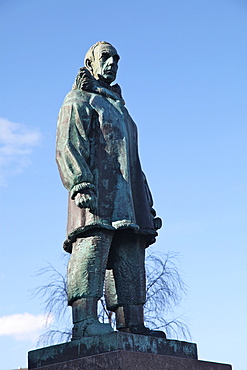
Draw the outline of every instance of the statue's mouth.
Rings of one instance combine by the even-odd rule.
[[[111,75],[115,75],[115,72],[111,70],[107,70],[106,73]]]
[[[113,69],[107,69],[106,68],[105,73],[115,75],[116,71]]]

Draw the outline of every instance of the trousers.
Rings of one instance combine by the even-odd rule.
[[[120,230],[114,231],[102,229],[93,229],[86,232],[82,237],[77,239],[73,244],[71,256],[68,265],[67,283],[68,299],[68,304],[71,305],[75,301],[82,298],[94,298],[99,299],[103,296],[104,281],[105,285],[104,291],[108,310],[114,311],[119,307],[125,305],[137,305],[144,304],[146,299],[145,257],[145,249],[147,246],[147,237],[144,235],[139,235],[130,230]]]

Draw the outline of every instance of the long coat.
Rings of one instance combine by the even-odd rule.
[[[144,175],[142,171],[138,154],[137,139],[137,128],[119,96],[104,88],[96,92],[92,92],[79,89],[75,89],[68,93],[59,112],[57,132],[57,154],[56,158],[61,178],[65,187],[69,192],[69,204],[67,234],[67,239],[64,245],[65,250],[71,253],[72,243],[87,230],[91,228],[102,228],[114,230],[119,229],[131,229],[135,232],[148,235],[147,245],[153,243],[156,233],[153,220],[152,197]],[[76,206],[74,197],[77,192],[87,188],[92,189],[96,195],[96,209],[92,212],[89,208],[83,209]]]

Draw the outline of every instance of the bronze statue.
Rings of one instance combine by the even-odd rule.
[[[109,324],[99,323],[97,316],[97,301],[103,296],[103,285],[105,280],[105,292],[107,307],[116,313],[116,326],[118,330],[136,334],[165,337],[164,332],[151,330],[144,326],[143,307],[145,300],[145,248],[154,242],[157,235],[157,229],[161,227],[161,220],[156,218],[151,194],[139,160],[137,144],[137,128],[124,105],[120,85],[110,85],[116,78],[119,56],[115,48],[107,42],[98,42],[90,48],[85,57],[85,67],[80,68],[72,89],[66,97],[59,113],[57,135],[57,162],[63,184],[69,192],[69,203],[67,237],[63,248],[72,255],[68,265],[68,304],[72,306],[73,324],[72,339],[108,333],[113,330]]]

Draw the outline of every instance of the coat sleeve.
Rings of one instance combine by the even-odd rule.
[[[92,117],[92,109],[85,99],[79,99],[75,91],[71,91],[66,98],[60,110],[58,120],[56,144],[56,159],[63,184],[66,189],[70,191],[72,199],[80,191],[86,188],[94,189],[93,175],[88,165],[88,161],[90,154],[90,143],[88,138]]]

